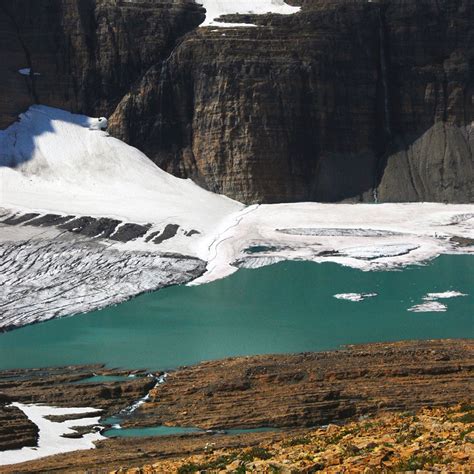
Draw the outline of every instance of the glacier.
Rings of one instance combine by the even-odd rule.
[[[110,136],[97,125],[98,119],[44,106],[32,106],[10,127],[0,133],[0,331],[50,319],[88,311],[117,303],[138,294],[175,284],[201,284],[225,277],[242,267],[253,268],[286,260],[304,260],[318,263],[332,262],[366,271],[395,269],[428,261],[443,253],[474,253],[474,206],[435,203],[351,204],[296,203],[246,206],[229,198],[206,191],[191,181],[177,178],[163,171],[138,150]]]

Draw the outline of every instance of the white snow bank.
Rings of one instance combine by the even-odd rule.
[[[63,415],[80,414],[103,411],[95,408],[62,408],[30,404],[12,403],[12,405],[22,410],[29,419],[39,427],[39,438],[37,447],[24,447],[21,449],[5,451],[0,452],[0,465],[8,465],[32,460],[56,454],[85,449],[91,449],[95,448],[94,442],[105,438],[98,432],[85,433],[81,438],[66,438],[61,435],[66,434],[72,434],[77,432],[71,428],[73,427],[98,425],[100,417],[84,418],[73,419],[60,422],[54,422],[46,419],[47,416],[56,415]]]
[[[338,299],[351,301],[355,302],[359,302],[365,300],[365,299],[377,296],[377,293],[342,293],[340,294],[336,294],[335,293],[334,298]]]
[[[200,243],[210,247],[208,272],[190,284],[205,283],[228,275],[236,271],[233,262],[239,262],[239,267],[259,267],[259,263],[268,264],[283,260],[304,260],[318,262],[332,262],[364,270],[374,270],[393,269],[430,260],[443,253],[474,253],[471,248],[455,249],[449,239],[455,235],[474,239],[474,227],[471,221],[464,221],[453,225],[459,215],[465,215],[474,212],[474,205],[448,205],[437,203],[350,204],[291,203],[253,206],[231,215],[221,223],[215,234]],[[248,255],[245,250],[256,244],[276,247],[260,257],[256,254]],[[300,229],[313,229],[303,233]],[[340,234],[334,229],[341,229]]]
[[[0,132],[0,206],[10,210],[63,213],[96,217],[111,217],[130,222],[160,224],[162,229],[167,223],[179,225],[188,230],[193,229],[201,232],[191,238],[179,235],[161,245],[159,250],[174,251],[196,255],[194,248],[204,234],[212,232],[222,219],[243,207],[240,203],[204,190],[191,181],[177,178],[163,171],[148,159],[143,153],[100,130],[88,129],[99,125],[99,120],[44,106],[32,106],[28,111],[20,116],[20,121]],[[207,258],[207,252],[200,257]]]
[[[299,11],[301,7],[294,7],[287,4],[282,0],[197,0],[202,4],[206,10],[206,20],[199,26],[228,27],[255,26],[255,25],[243,23],[228,23],[216,21],[220,16],[230,14],[261,14],[272,13],[289,15]]]

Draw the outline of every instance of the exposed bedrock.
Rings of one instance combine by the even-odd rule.
[[[272,426],[286,428],[318,425],[376,413],[382,411],[415,410],[423,406],[443,406],[465,397],[471,385],[473,345],[469,340],[440,340],[373,344],[349,347],[338,351],[292,355],[267,355],[235,358],[206,362],[170,373],[165,383],[151,390],[149,401],[139,407],[123,426],[145,426],[153,420],[157,424],[184,426],[198,426],[202,428],[223,428]]]
[[[9,398],[3,394],[0,394],[0,451],[15,449],[19,449],[25,446],[37,446],[38,432],[38,427],[28,419],[26,415],[21,410],[16,407],[7,405]]]
[[[474,127],[474,6],[470,0],[373,0],[295,0],[288,3],[303,6],[297,15],[228,15],[226,20],[257,23],[257,28],[195,28],[204,19],[203,9],[191,0],[147,0],[126,2],[120,0],[0,1],[0,85],[0,127],[4,127],[31,104],[38,102],[92,115],[111,115],[109,132],[146,152],[158,165],[177,176],[190,177],[206,188],[248,203],[309,200],[326,201],[425,201],[474,202]],[[30,68],[29,75],[20,75],[20,68]]]

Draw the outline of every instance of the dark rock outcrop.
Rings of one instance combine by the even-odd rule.
[[[20,449],[27,446],[33,447],[37,445],[37,442],[39,430],[37,426],[32,422],[28,418],[21,410],[16,407],[2,404],[2,394],[0,394],[0,453],[7,450]]]
[[[37,102],[94,115],[111,115],[110,133],[143,150],[161,167],[178,176],[190,177],[206,188],[249,203],[309,200],[326,201],[419,201],[474,202],[474,68],[474,6],[470,0],[292,0],[290,4],[303,6],[300,13],[288,16],[270,15],[228,15],[225,20],[255,22],[258,27],[220,29],[195,27],[204,19],[203,10],[191,0],[41,0],[0,1],[0,84],[0,127],[4,127],[32,103]],[[20,76],[19,68],[31,67],[30,76]]]
[[[134,81],[140,79],[150,66],[163,59],[171,50],[178,38],[198,25],[204,18],[203,9],[191,0],[141,0],[137,1],[115,0],[0,0],[0,52],[2,60],[0,64],[0,128],[4,128],[33,103],[40,103],[94,116],[110,115],[117,104],[129,90]],[[29,68],[29,74],[21,75],[18,70]]]

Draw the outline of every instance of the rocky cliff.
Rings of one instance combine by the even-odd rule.
[[[0,0],[0,128],[4,128],[31,104],[39,103],[95,116],[110,115],[134,82],[142,77],[149,67],[163,59],[170,52],[178,37],[200,24],[205,17],[203,9],[191,0],[14,0]]]
[[[0,0],[0,48],[7,61],[0,68],[0,82],[7,85],[0,98],[0,126],[6,124],[30,103],[35,101],[96,115],[111,115],[111,133],[146,152],[159,166],[181,177],[191,177],[206,188],[249,203],[309,200],[326,201],[423,201],[474,202],[474,74],[474,6],[470,0],[330,0],[295,0],[288,3],[303,6],[295,15],[232,15],[226,20],[255,23],[257,27],[229,28],[194,28],[204,19],[203,10],[191,1],[48,0],[8,2]],[[19,76],[17,69],[31,66],[30,76]]]

